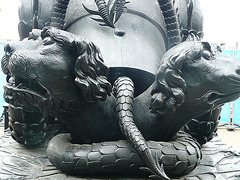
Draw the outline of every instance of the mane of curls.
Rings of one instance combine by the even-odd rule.
[[[175,112],[178,107],[183,103],[185,99],[185,95],[186,83],[184,79],[182,78],[181,73],[181,66],[187,57],[186,56],[187,52],[179,51],[173,55],[166,57],[166,61],[163,62],[160,66],[157,74],[155,80],[152,92],[152,97],[151,104],[150,108],[152,113],[156,114],[157,116],[161,116]]]
[[[76,86],[80,89],[83,98],[90,102],[93,102],[99,100],[106,100],[107,95],[110,95],[112,88],[111,84],[107,80],[108,71],[108,67],[103,63],[103,59],[98,48],[92,43],[80,37],[70,33],[56,29],[57,28],[50,28],[45,32],[49,35],[57,42],[65,48],[67,48],[77,56],[74,69],[75,71],[75,82]]]
[[[83,53],[79,56],[78,57],[75,66],[75,72],[76,74],[75,83],[81,90],[83,96],[87,101],[92,102],[98,100],[102,100],[102,101],[106,100],[107,95],[110,95],[112,89],[111,84],[107,81],[108,67],[104,64],[100,53],[98,48],[93,44],[89,43]]]

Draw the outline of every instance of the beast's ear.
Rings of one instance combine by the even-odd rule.
[[[99,49],[92,43],[87,41],[87,45],[82,49],[81,49],[81,53],[78,57],[75,66],[75,73],[76,77],[75,79],[75,83],[80,89],[83,96],[87,101],[92,102],[99,100],[103,100],[102,101],[106,100],[107,95],[110,95],[111,93],[112,88],[111,84],[107,81],[108,67],[104,64]],[[76,45],[81,43],[75,43]],[[82,45],[81,47],[82,48],[84,47]]]
[[[112,88],[111,84],[107,81],[108,67],[103,63],[103,59],[100,53],[100,50],[93,43],[88,41],[81,37],[68,32],[64,31],[51,27],[44,28],[42,33],[42,37],[49,36],[53,38],[57,42],[67,48],[77,56],[74,69],[75,71],[75,84],[80,90],[82,94],[83,98],[90,102],[93,102],[98,100],[102,100],[102,101],[106,100],[108,94],[110,96]]]
[[[209,51],[211,52],[212,51],[211,46],[209,43],[210,42],[202,42],[203,47]]]
[[[170,55],[169,61],[171,65],[169,66],[175,69],[175,71],[180,72],[182,69],[182,67],[186,59],[186,52],[182,51],[178,52],[177,53],[172,55],[171,57]]]
[[[39,37],[41,36],[42,30],[37,29],[33,29],[29,34],[29,39],[31,39],[35,40]]]
[[[151,112],[158,116],[162,116],[170,114],[176,111],[177,108],[184,102],[185,98],[186,83],[182,76],[182,69],[183,65],[186,61],[191,55],[190,51],[186,51],[183,49],[178,48],[186,45],[184,44],[180,44],[170,50],[163,57],[154,81],[152,92],[151,91],[152,97],[150,107]]]

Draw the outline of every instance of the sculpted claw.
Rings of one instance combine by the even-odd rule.
[[[144,153],[149,155],[147,158],[146,156],[147,160],[144,160],[146,163],[148,167],[140,167],[140,170],[143,170],[151,173],[152,175],[149,176],[149,178],[165,179],[168,180],[170,179],[166,174],[163,167],[163,164],[160,165],[159,160],[159,153],[157,152],[155,152],[155,158],[154,160],[151,152],[150,149],[148,149],[149,151]],[[150,162],[149,164],[146,162]]]

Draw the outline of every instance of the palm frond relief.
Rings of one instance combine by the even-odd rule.
[[[108,26],[114,28],[115,28],[115,26],[114,24],[118,21],[121,16],[123,12],[126,7],[125,5],[130,2],[126,2],[126,0],[108,0],[107,4],[105,1],[106,0],[95,0],[98,10],[97,11],[88,9],[83,3],[83,6],[84,8],[89,14],[96,15],[100,16],[102,18],[96,18],[90,17],[94,20],[101,23],[99,24],[102,26]]]

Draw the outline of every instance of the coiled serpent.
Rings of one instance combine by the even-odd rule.
[[[187,134],[180,131],[174,141],[166,142],[162,142],[146,141],[143,136],[134,123],[132,109],[133,109],[134,91],[134,85],[130,78],[125,77],[121,77],[115,82],[114,89],[116,100],[116,110],[122,132],[126,136],[128,140],[115,141],[111,142],[105,142],[89,144],[72,144],[70,134],[60,134],[54,137],[49,143],[47,150],[50,162],[64,172],[75,174],[94,174],[117,173],[125,172],[126,173],[133,173],[139,171],[139,169],[146,170],[154,175],[150,177],[155,177],[168,179],[167,174],[168,176],[185,174],[191,171],[198,165],[201,158],[202,157],[199,144]]]

